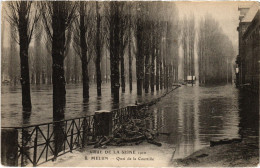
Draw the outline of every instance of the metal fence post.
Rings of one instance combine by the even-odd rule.
[[[16,129],[12,129],[2,128],[1,131],[1,163],[6,166],[13,166],[17,167],[18,165],[18,132]]]
[[[83,123],[83,127],[82,140],[82,148],[86,147],[85,146],[85,142],[86,130],[87,132],[86,127],[86,118],[84,117],[83,121],[82,125]]]
[[[36,135],[34,141],[34,148],[33,161],[33,166],[36,167],[37,163],[37,148],[38,134],[38,127],[34,128],[36,129]]]
[[[73,123],[71,130],[71,139],[70,148],[70,152],[72,152],[73,146],[73,136],[74,132],[73,134],[74,124],[74,120],[71,121],[73,122],[72,125]]]
[[[127,106],[130,113],[130,117],[135,119],[136,117],[137,119],[137,105],[131,105]]]
[[[107,110],[98,110],[100,111],[95,111],[95,119],[96,135],[99,136],[108,136],[112,135],[112,128],[113,124],[112,119],[112,112]]]

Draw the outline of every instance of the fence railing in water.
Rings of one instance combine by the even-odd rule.
[[[23,166],[31,165],[36,166],[51,160],[55,160],[57,157],[76,149],[80,147],[84,147],[85,143],[86,142],[94,138],[95,133],[94,122],[94,115],[78,118],[65,120],[54,122],[28,126],[26,127],[15,127],[18,133],[18,148],[17,155],[18,165]]]
[[[102,117],[103,112],[88,116],[77,118],[53,122],[34,125],[19,127],[2,127],[2,129],[15,129],[18,135],[17,146],[17,154],[10,158],[18,161],[11,161],[11,164],[17,166],[37,166],[51,160],[55,160],[57,157],[69,152],[78,148],[82,148],[86,145],[90,143],[95,141],[98,136],[106,135],[110,134],[106,131],[104,133],[104,128],[110,128],[111,132],[117,128],[118,128],[120,124],[126,121],[132,117],[131,112],[133,112],[134,105],[127,107],[111,111],[109,111],[108,115],[111,116],[111,122],[109,121],[110,119]],[[1,136],[4,138],[9,139],[10,137]],[[9,145],[15,145],[14,143]]]
[[[69,152],[78,148],[83,148],[85,145],[90,144],[99,136],[110,135],[125,122],[132,118],[136,118],[139,110],[147,106],[151,106],[167,94],[164,95],[149,102],[137,105],[130,106],[110,111],[103,111],[105,110],[98,111],[93,115],[83,117],[52,122],[34,125],[19,127],[2,127],[2,133],[1,137],[2,141],[2,154],[2,164],[9,166],[37,166],[51,160],[55,160],[57,157]],[[10,141],[14,139],[14,142]]]

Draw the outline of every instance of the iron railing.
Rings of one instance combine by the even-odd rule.
[[[52,122],[34,125],[18,127],[1,127],[4,128],[10,128],[18,130],[18,163],[21,167],[26,166],[37,166],[51,160],[54,161],[57,157],[69,152],[78,148],[82,148],[86,145],[93,144],[98,136],[101,136],[97,132],[100,126],[100,120],[93,115],[83,117]],[[111,111],[112,115],[112,131],[119,129],[121,125],[129,120],[129,119],[138,117],[138,111],[152,105],[161,99],[160,98],[165,96],[165,94],[160,97],[153,100],[147,103],[139,104],[133,107],[126,107],[114,110]],[[157,114],[154,120],[158,122],[161,114]],[[158,125],[154,125],[155,123],[151,124],[153,125],[158,128]]]
[[[124,107],[124,108],[117,109],[112,111],[112,126],[113,124],[112,131],[113,131],[117,129],[119,129],[122,124],[123,123],[130,119],[132,116],[130,112],[130,109],[128,107]]]
[[[18,131],[18,164],[21,166],[26,166],[28,165],[37,166],[51,160],[55,160],[57,157],[69,152],[78,148],[83,147],[89,142],[95,140],[94,115],[89,116],[59,121],[56,122],[46,123],[21,127],[15,127]]]

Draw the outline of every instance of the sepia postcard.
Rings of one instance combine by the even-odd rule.
[[[228,167],[259,167],[259,106],[260,42],[260,3],[256,1],[105,1],[57,1],[45,0],[39,1],[18,0],[16,1],[1,1],[1,166],[24,167]]]

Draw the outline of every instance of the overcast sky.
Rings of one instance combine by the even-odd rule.
[[[235,62],[236,56],[238,53],[238,35],[237,28],[239,24],[239,14],[238,7],[241,6],[245,6],[260,5],[253,2],[249,2],[251,1],[245,2],[237,2],[233,1],[227,2],[209,2],[211,1],[203,2],[192,2],[188,1],[190,2],[176,2],[176,5],[178,9],[180,20],[185,16],[189,17],[188,16],[192,14],[193,14],[195,18],[195,23],[197,28],[199,26],[198,24],[201,18],[202,18],[206,15],[209,14],[219,22],[219,24],[223,31],[229,38],[232,41],[235,54],[233,57],[233,63]],[[198,73],[198,59],[197,50],[195,46],[195,74],[197,77]],[[179,76],[182,77],[183,64],[179,63]],[[179,50],[180,62],[183,62],[183,53],[181,48],[181,46]]]
[[[252,5],[252,2],[237,2],[233,1],[227,2],[209,2],[211,1],[203,2],[192,2],[188,1],[190,2],[176,2],[180,18],[181,19],[184,15],[188,16],[190,14],[194,14],[197,23],[200,19],[201,18],[207,14],[207,13],[212,15],[219,23],[223,30],[225,34],[227,34],[231,41],[232,41],[236,54],[237,54],[238,46],[238,34],[236,29],[239,23],[239,18],[238,20],[239,15],[238,6],[241,5],[245,5],[251,3]],[[5,31],[4,36],[8,36],[9,32],[9,26],[6,21],[4,27],[2,21],[2,29]],[[8,46],[9,37],[5,37],[4,40],[4,46]],[[197,24],[195,25],[198,26]]]
[[[183,16],[187,16],[193,13],[195,17],[196,21],[197,24],[201,18],[207,14],[209,14],[213,16],[219,23],[223,30],[225,34],[229,37],[233,44],[235,52],[237,55],[238,47],[238,34],[237,29],[239,22],[239,15],[238,6],[245,5],[252,5],[253,2],[236,2],[232,1],[228,2],[211,2],[207,1],[209,2],[176,2],[178,9],[180,17],[180,20]],[[198,26],[198,24],[195,25]]]

